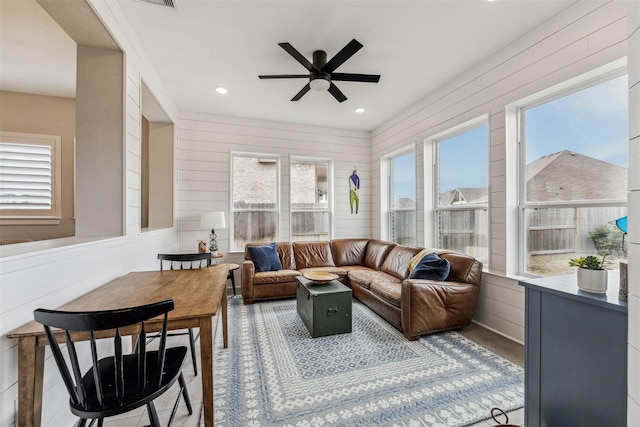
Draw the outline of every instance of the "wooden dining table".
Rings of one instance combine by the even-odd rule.
[[[222,316],[223,348],[228,347],[227,321],[227,302],[226,281],[228,274],[228,267],[222,263],[205,268],[184,270],[132,272],[114,280],[56,309],[60,310],[77,311],[107,310],[130,307],[170,299],[174,299],[174,309],[168,315],[168,329],[172,330],[190,328],[200,328],[200,342],[203,407],[205,426],[212,427],[214,423],[213,384],[213,332],[212,319],[221,307]],[[18,340],[18,426],[40,427],[41,421],[45,346],[49,344],[42,325],[33,321],[11,332],[7,336]],[[145,323],[148,332],[159,331],[162,326],[162,316]]]

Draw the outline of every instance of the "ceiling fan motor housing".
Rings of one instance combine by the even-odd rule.
[[[327,56],[325,51],[320,50],[316,50],[313,54],[313,65],[319,70],[321,70],[324,65],[326,64],[327,60]]]

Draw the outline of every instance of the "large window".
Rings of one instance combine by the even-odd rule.
[[[277,157],[269,156],[232,154],[232,195],[233,199],[232,212],[233,217],[231,250],[242,250],[247,242],[272,242],[277,240],[279,179],[279,162]]]
[[[581,254],[594,254],[606,251],[613,262],[625,257],[626,249],[622,231],[616,227],[614,220],[626,216],[626,208],[628,145],[627,76],[613,75],[580,86],[524,107],[520,111],[520,207],[522,234],[522,270],[527,273],[542,275],[556,275],[569,273],[568,260]]]
[[[0,132],[0,218],[3,223],[20,223],[25,224],[44,221],[52,221],[56,223],[60,221],[60,136],[41,135],[5,132]]]
[[[398,244],[416,246],[416,159],[415,150],[404,154],[389,158],[388,162],[389,178],[389,236],[390,240]]]
[[[331,213],[330,176],[331,166],[329,162],[325,160],[297,159],[291,158],[290,186],[291,208],[291,241],[306,241],[329,240],[331,236],[330,228],[331,224]]]
[[[438,248],[447,249],[471,255],[486,264],[488,260],[488,148],[488,127],[486,123],[479,125],[475,123],[470,126],[435,141],[435,170],[436,174],[434,196],[436,241]]]

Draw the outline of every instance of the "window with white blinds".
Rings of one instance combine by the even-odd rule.
[[[0,132],[0,219],[5,220],[27,220],[54,219],[60,217],[60,167],[59,162],[60,136]]]

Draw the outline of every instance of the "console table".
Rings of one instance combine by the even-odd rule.
[[[618,300],[619,270],[611,270],[608,277],[608,292],[601,295],[578,291],[576,275],[550,277],[520,281],[525,291],[525,426],[530,427],[580,426],[626,426],[627,408],[627,302]]]

